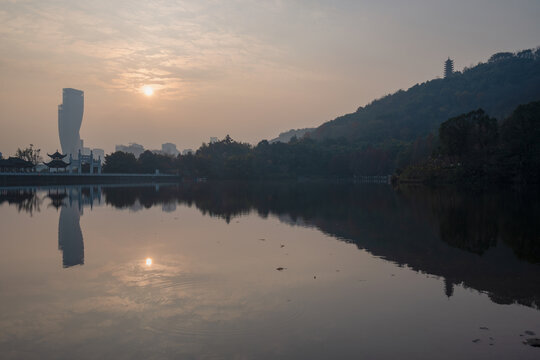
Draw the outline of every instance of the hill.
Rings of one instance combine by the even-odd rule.
[[[292,129],[288,131],[280,133],[278,137],[271,140],[268,142],[271,143],[279,142],[288,143],[293,137],[297,137],[298,139],[302,138],[305,134],[314,130],[316,129],[314,128],[305,128],[301,129]]]
[[[471,68],[466,68],[461,72],[457,72],[445,79],[435,79],[412,87],[405,91],[401,90],[393,94],[374,101],[364,107],[360,107],[356,112],[339,117],[323,124],[307,136],[317,140],[342,138],[358,143],[372,144],[385,143],[391,140],[409,142],[436,131],[441,123],[450,118],[480,108],[498,119],[506,118],[519,105],[540,99],[540,48],[532,50],[526,50],[516,53],[499,53],[492,56],[487,63],[481,63]]]

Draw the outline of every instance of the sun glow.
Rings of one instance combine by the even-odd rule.
[[[150,86],[147,85],[143,87],[143,93],[147,96],[152,96],[154,93],[154,89]]]
[[[147,258],[145,261],[145,262],[147,266],[151,266],[152,264],[152,260],[151,258]]]

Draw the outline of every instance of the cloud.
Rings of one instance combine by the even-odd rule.
[[[195,2],[148,2],[140,1],[122,2],[99,1],[88,4],[74,4],[70,2],[22,2],[11,2],[0,14],[0,20],[4,25],[0,31],[2,47],[11,53],[13,62],[18,60],[21,53],[28,55],[25,61],[31,65],[45,61],[62,68],[68,60],[68,71],[80,71],[81,76],[97,80],[99,86],[109,89],[139,92],[143,85],[151,84],[165,96],[175,97],[192,95],[213,80],[229,76],[237,71],[259,71],[272,64],[272,58],[278,59],[280,55],[278,49],[256,38],[226,26],[221,14],[214,9],[212,1],[203,6]]]

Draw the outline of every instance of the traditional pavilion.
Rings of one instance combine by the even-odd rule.
[[[59,154],[58,149],[54,154],[50,155],[51,154],[47,154],[51,159],[51,161],[47,163],[43,162],[49,169],[50,172],[51,168],[56,169],[57,173],[59,168],[61,168],[65,170],[71,163],[67,163],[62,160],[68,155]]]

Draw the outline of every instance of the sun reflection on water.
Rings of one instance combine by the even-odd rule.
[[[145,262],[146,264],[146,266],[151,266],[152,264],[152,259],[150,258],[146,258]]]

